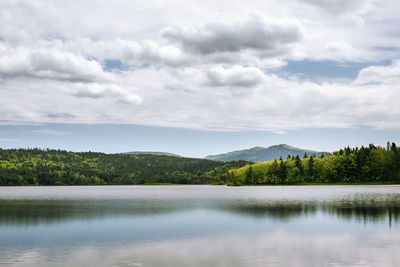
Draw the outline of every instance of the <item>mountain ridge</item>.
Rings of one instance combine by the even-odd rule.
[[[247,149],[233,151],[221,154],[213,155],[209,155],[204,158],[207,159],[221,161],[244,160],[256,162],[260,162],[269,161],[281,158],[286,159],[288,155],[293,156],[297,156],[303,157],[306,152],[308,155],[312,155],[321,156],[322,154],[326,154],[329,152],[322,152],[306,149],[299,148],[285,144],[280,144],[278,145],[274,145],[266,148],[264,147],[259,147],[259,146]]]

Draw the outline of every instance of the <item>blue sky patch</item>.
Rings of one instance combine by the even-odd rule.
[[[202,157],[212,154],[216,154],[258,146],[266,147],[279,144],[287,144],[308,149],[331,152],[348,145],[351,147],[364,145],[365,146],[371,143],[385,146],[387,141],[399,143],[400,130],[381,130],[370,127],[342,128],[308,128],[290,131],[283,134],[261,131],[230,132],[194,130],[166,127],[114,124],[97,124],[89,125],[81,124],[53,123],[38,125],[0,125],[0,148],[22,148],[31,147],[61,149],[76,151],[96,151],[110,153],[118,153],[132,151],[159,151],[175,153],[183,156]]]
[[[298,75],[305,79],[309,79],[313,80],[322,78],[337,79],[355,79],[361,69],[368,67],[372,65],[386,65],[391,63],[389,61],[376,63],[367,63],[349,62],[321,61],[316,61],[304,60],[302,61],[289,61],[287,65],[283,67],[280,71],[286,72],[286,73]]]

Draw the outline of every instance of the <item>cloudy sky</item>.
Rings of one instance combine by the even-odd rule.
[[[266,146],[278,143],[286,143],[321,150],[333,150],[344,145],[358,145],[372,143],[384,144],[387,140],[399,142],[400,136],[400,2],[393,0],[259,0],[240,1],[118,0],[114,1],[98,0],[0,0],[0,147],[44,147],[112,152],[135,150],[167,150],[191,156],[201,156],[257,145]]]

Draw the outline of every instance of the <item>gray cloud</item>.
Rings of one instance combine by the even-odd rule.
[[[68,113],[76,117],[67,119],[68,122],[91,123],[127,123],[215,130],[266,130],[278,132],[307,127],[350,127],[365,125],[382,128],[388,127],[400,128],[400,123],[394,119],[400,115],[398,86],[396,81],[374,84],[360,84],[320,83],[308,82],[289,77],[285,79],[276,75],[266,74],[254,67],[233,66],[223,68],[219,64],[211,67],[178,69],[172,68],[135,70],[120,76],[119,85],[98,83],[81,83],[62,85],[55,81],[35,81],[27,84],[22,80],[6,81],[2,88],[1,95],[7,101],[0,106],[0,116],[4,119],[12,119],[16,122],[65,122],[66,118],[50,118],[46,115],[51,112],[59,114]],[[165,84],[178,85],[185,89],[189,89],[191,93],[181,90],[165,90]],[[251,90],[240,90],[243,88],[251,88]],[[20,97],[27,94],[31,97]]]
[[[221,67],[213,68],[207,72],[207,76],[209,80],[209,85],[218,87],[222,86],[235,87],[252,87],[262,82],[264,78],[264,76],[261,70],[253,67],[248,67],[237,66],[230,68],[225,68]]]
[[[398,8],[400,1],[373,1],[375,8],[366,14],[371,1],[350,0],[328,1],[305,0],[283,1],[268,0],[247,2],[223,0],[208,2],[191,0],[186,6],[179,0],[161,1],[121,0],[109,6],[106,1],[86,0],[54,1],[1,0],[0,5],[0,36],[4,37],[0,44],[0,124],[69,122],[74,123],[127,123],[215,130],[270,130],[276,132],[307,127],[352,127],[356,125],[400,128],[399,83],[398,62],[388,66],[372,66],[361,71],[356,81],[338,81],[305,80],[302,76],[294,77],[275,70],[290,60],[337,61],[347,64],[354,62],[381,62],[399,57],[396,48],[400,44]],[[101,63],[108,59],[119,60],[125,68],[104,70]],[[390,51],[377,47],[394,47]]]
[[[272,57],[275,53],[273,51],[279,50],[280,46],[292,43],[297,42],[303,37],[303,30],[300,23],[292,20],[277,20],[269,18],[264,18],[257,15],[252,15],[246,21],[228,24],[224,23],[213,23],[198,27],[187,27],[177,26],[165,28],[161,31],[161,35],[170,41],[180,43],[185,50],[196,52],[202,54],[210,54],[222,52],[235,52],[248,49],[263,51],[269,51]]]
[[[352,12],[362,12],[368,9],[370,5],[371,0],[333,0],[335,1],[329,0],[301,0],[303,1],[310,4],[324,9],[329,12],[333,13]]]
[[[49,113],[48,112],[47,117],[51,118],[60,119],[58,118],[65,119],[72,119],[77,117],[73,115],[68,113]]]

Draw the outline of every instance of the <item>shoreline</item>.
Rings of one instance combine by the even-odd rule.
[[[185,184],[163,183],[156,183],[134,184],[112,184],[100,185],[96,184],[82,185],[4,185],[0,186],[1,187],[80,187],[97,186],[101,187],[116,186],[176,186],[183,186],[187,185],[194,186],[218,186],[237,187],[250,186],[248,187],[255,186],[274,186],[272,187],[279,186],[354,186],[377,185],[400,185],[399,182],[392,181],[388,182],[370,182],[348,183],[324,183],[320,182],[310,183],[286,184]]]

